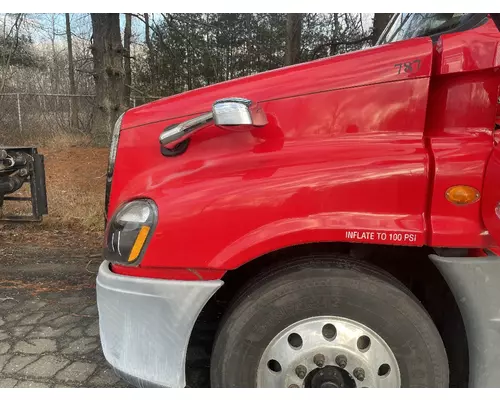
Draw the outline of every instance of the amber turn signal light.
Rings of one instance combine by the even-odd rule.
[[[149,226],[143,226],[140,230],[137,236],[129,256],[128,261],[129,262],[131,262],[137,259],[141,252],[148,235],[150,228]]]
[[[452,203],[456,205],[465,205],[474,203],[479,200],[480,194],[478,190],[470,186],[462,185],[458,185],[449,188],[446,193],[446,199]]]

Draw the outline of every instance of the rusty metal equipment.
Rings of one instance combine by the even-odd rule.
[[[44,157],[38,153],[36,147],[0,147],[0,221],[29,222],[40,222],[43,216],[48,214],[47,198],[45,180]],[[4,213],[4,206],[6,201],[17,202],[31,202],[31,213],[22,214],[14,213]],[[29,186],[30,196],[22,195],[14,195],[27,185]]]

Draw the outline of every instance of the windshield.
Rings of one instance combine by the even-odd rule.
[[[386,29],[376,44],[382,44],[394,42],[418,37],[429,36],[456,28],[470,14],[458,13],[401,13],[394,16]]]

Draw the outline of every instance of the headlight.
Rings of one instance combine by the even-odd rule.
[[[156,204],[151,200],[135,200],[121,206],[115,213],[109,222],[106,230],[105,258],[110,261],[122,265],[136,266],[140,263],[157,222],[158,213]]]

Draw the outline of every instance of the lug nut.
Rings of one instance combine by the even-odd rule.
[[[316,354],[313,359],[314,363],[320,368],[324,366],[325,362],[325,356],[322,354]]]
[[[305,366],[301,365],[300,365],[296,367],[295,371],[297,375],[300,379],[304,379],[307,373],[307,368]]]
[[[342,369],[346,367],[347,363],[347,359],[345,355],[338,355],[335,359],[336,364]]]
[[[295,384],[291,384],[290,386],[289,384],[289,388],[299,388],[299,386]]]
[[[353,374],[357,380],[362,381],[365,379],[365,372],[363,368],[356,368],[355,370],[354,368]]]

